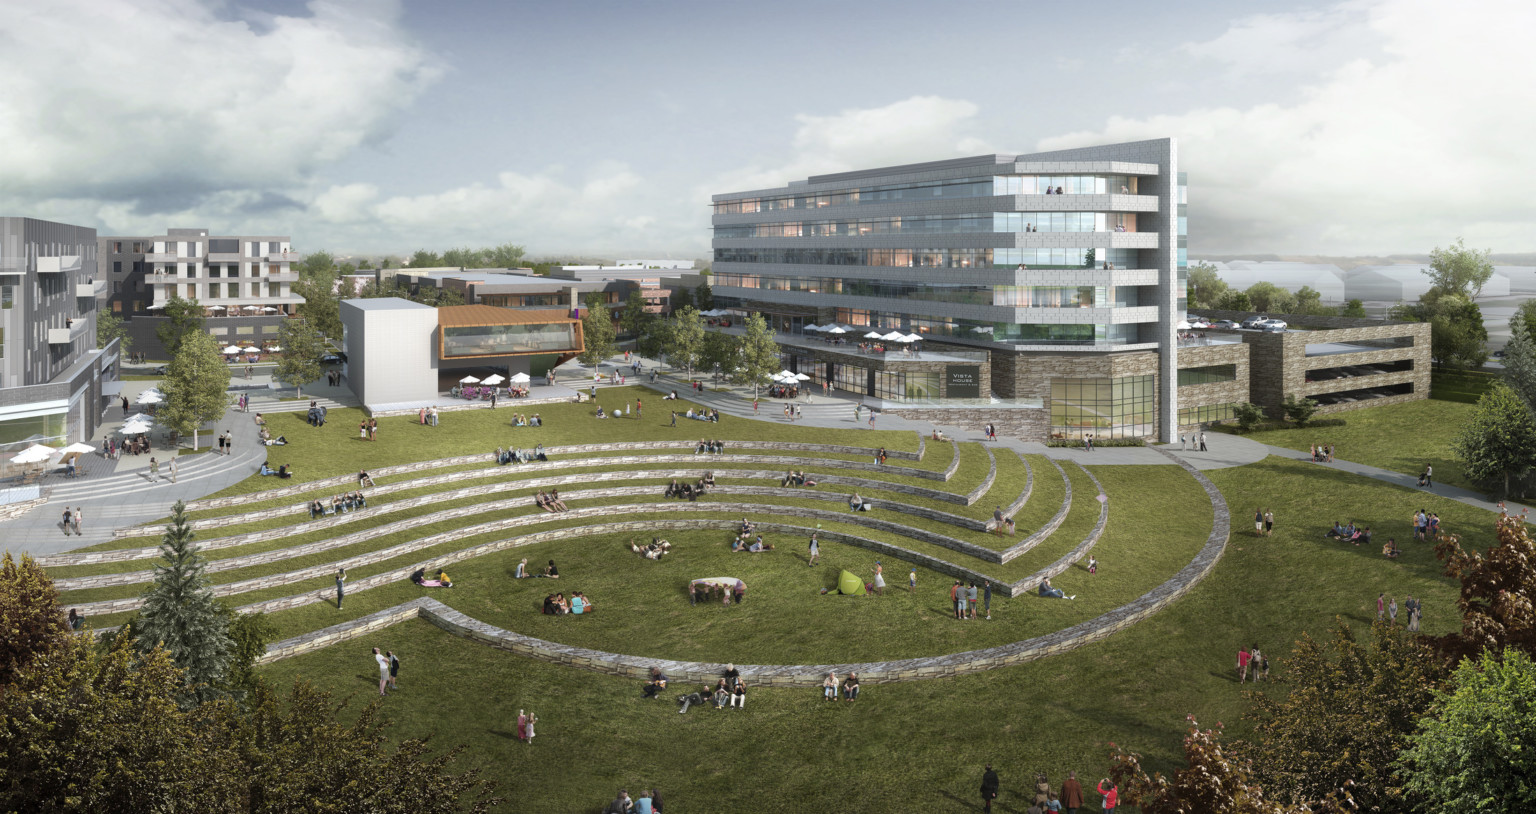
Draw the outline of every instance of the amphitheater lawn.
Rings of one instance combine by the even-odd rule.
[[[1247,436],[1259,442],[1304,451],[1314,444],[1334,444],[1336,458],[1404,473],[1418,474],[1428,464],[1433,464],[1436,482],[1472,489],[1478,488],[1466,478],[1463,466],[1450,447],[1456,434],[1475,409],[1475,404],[1428,399],[1347,412],[1338,416],[1348,421],[1346,426],[1257,432]]]
[[[1425,544],[1409,543],[1400,561],[1322,539],[1320,518],[1349,514],[1401,539],[1407,513],[1422,501],[1476,547],[1490,544],[1492,515],[1460,504],[1274,457],[1256,465],[1210,473],[1238,515],[1230,548],[1209,579],[1169,609],[1100,643],[1036,663],[953,679],[866,687],[857,704],[824,703],[816,690],[751,690],[747,710],[699,710],[679,717],[671,700],[639,701],[639,683],[523,659],[451,636],[420,620],[262,669],[280,683],[300,674],[326,689],[368,700],[376,677],[367,647],[394,649],[404,660],[401,690],[383,702],[403,736],[434,734],[439,744],[466,743],[465,765],[482,765],[514,798],[503,810],[596,810],[619,787],[659,786],[673,807],[784,811],[835,810],[963,810],[973,805],[982,763],[992,761],[1003,777],[1005,805],[1021,811],[1031,773],[1043,770],[1056,784],[1069,768],[1090,779],[1105,775],[1110,740],[1143,753],[1150,768],[1172,769],[1190,712],[1208,727],[1221,720],[1231,736],[1247,733],[1246,702],[1232,670],[1237,646],[1257,644],[1269,655],[1279,678],[1291,643],[1305,630],[1323,636],[1337,615],[1359,625],[1372,619],[1376,593],[1426,599],[1425,632],[1439,634],[1455,626],[1454,593]],[[1242,522],[1243,507],[1263,504],[1277,512],[1276,536],[1259,541]],[[519,708],[537,711],[543,722],[534,746],[516,742],[513,723]],[[1111,467],[1094,467],[1114,500],[1121,487],[1161,488]],[[1127,568],[1121,557],[1106,556],[1098,581]],[[832,627],[821,635],[852,638],[867,633]]]
[[[268,448],[268,463],[275,468],[287,463],[301,480],[320,479],[398,463],[488,452],[498,446],[516,445],[525,447],[631,441],[720,439],[730,441],[784,441],[859,445],[911,452],[918,448],[918,434],[908,431],[865,430],[854,432],[722,415],[720,423],[693,421],[680,417],[676,427],[670,427],[670,405],[678,405],[681,413],[694,404],[684,401],[664,402],[658,392],[637,386],[602,389],[597,402],[609,409],[642,398],[647,406],[642,418],[597,420],[594,405],[571,402],[522,406],[515,401],[501,402],[499,408],[441,413],[439,427],[419,426],[414,415],[379,418],[378,442],[360,441],[357,426],[364,414],[359,408],[330,409],[326,427],[309,427],[304,413],[275,413],[266,416],[270,433],[287,437],[288,445]],[[241,494],[274,487],[270,479],[254,478],[239,482],[213,496]],[[539,414],[545,425],[537,428],[512,428],[509,423],[514,413]],[[948,463],[948,453],[939,449],[949,444],[929,444],[929,452],[943,455],[939,468]],[[925,454],[925,461],[892,461],[920,468],[935,466]]]

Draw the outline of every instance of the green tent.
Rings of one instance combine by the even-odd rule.
[[[864,582],[858,577],[847,570],[843,570],[840,575],[838,581],[838,593],[846,595],[862,596],[866,594],[866,590]]]

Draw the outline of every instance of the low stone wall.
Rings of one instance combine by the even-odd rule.
[[[357,479],[354,474],[308,481],[259,492],[193,501],[186,504],[186,511],[200,511],[266,501],[313,491],[338,487],[355,488]],[[694,449],[697,441],[673,441],[669,442],[637,442],[557,446],[545,448],[546,454],[552,456],[623,450],[664,449]],[[481,453],[377,468],[369,471],[375,480],[398,474],[446,467],[489,462],[491,451]],[[786,442],[740,442],[742,448],[863,455],[874,456],[877,450],[873,448]],[[930,471],[899,467],[886,467],[902,474],[923,472],[928,474],[915,476],[948,481],[958,467],[958,446],[955,457],[943,478]],[[918,453],[887,451],[887,457],[920,461],[926,445],[921,438]],[[609,456],[595,456],[596,463],[587,465],[603,465]]]
[[[1008,409],[994,408],[910,409],[900,408],[888,410],[888,414],[906,419],[938,425],[953,426],[972,431],[982,431],[989,423],[995,427],[999,436],[1020,438],[1027,440],[1045,440],[1049,433],[1048,409],[1020,407]]]
[[[1033,483],[1033,471],[1027,459],[1022,455],[1013,450],[1009,450],[1009,454],[1012,454],[1019,458],[1025,469],[1026,482],[1019,496],[1003,510],[1004,517],[1013,517],[1026,505],[1032,493]],[[995,530],[996,522],[990,519],[987,524],[989,531]]]
[[[1064,494],[1061,506],[1054,516],[1021,542],[1002,551],[1000,562],[1007,563],[1033,549],[1057,530],[1069,514],[1073,497],[1073,492],[1071,480],[1059,462],[1048,458],[1048,460],[1057,471],[1063,480]]]
[[[1081,561],[1098,542],[1107,524],[1108,514],[1108,501],[1100,502],[1100,512],[1094,528],[1076,547],[1050,565],[1013,585],[1014,596],[1037,589],[1044,580],[1052,578],[1064,572],[1077,562]],[[1089,470],[1083,468],[1084,473],[1093,481],[1101,495],[1102,487]]]
[[[43,496],[25,501],[0,505],[0,522],[16,518],[49,501],[48,491],[44,489]]]
[[[1202,485],[1213,504],[1214,525],[1205,545],[1190,563],[1162,584],[1133,601],[1096,618],[1050,634],[997,647],[940,656],[882,662],[805,665],[737,665],[741,674],[755,686],[817,688],[828,671],[860,673],[863,682],[875,684],[958,676],[1030,662],[1098,642],[1149,617],[1189,592],[1209,575],[1223,554],[1231,530],[1228,507],[1217,489],[1198,470],[1169,455]],[[642,679],[656,666],[678,683],[708,683],[723,673],[724,664],[677,661],[609,653],[539,640],[482,623],[427,596],[363,618],[270,645],[262,663],[285,658],[362,635],[398,621],[420,617],[453,634],[525,656],[605,674]]]
[[[527,398],[499,398],[496,404],[497,408],[535,406],[540,405],[576,403],[580,399],[573,397]],[[459,400],[455,402],[437,405],[439,414],[492,408],[492,403],[488,401]],[[419,409],[375,410],[364,408],[368,415],[375,418],[406,416],[419,416]]]

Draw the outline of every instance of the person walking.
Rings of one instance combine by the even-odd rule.
[[[984,806],[983,810],[989,813],[992,809],[992,802],[997,798],[1000,788],[1000,779],[991,764],[986,764],[984,773],[981,783],[980,791]]]
[[[870,428],[874,428],[876,419],[876,412],[872,407],[869,412],[868,424]]]
[[[1385,612],[1385,601],[1384,592],[1378,595],[1377,606],[1377,617],[1376,615],[1377,622],[1383,620]]]
[[[991,620],[990,613],[990,603],[992,591],[989,579],[983,582],[983,602],[985,617],[987,620]]]
[[[809,555],[808,566],[813,567],[819,558],[819,543],[817,533],[813,532],[809,541]]]
[[[390,689],[397,689],[397,681],[400,664],[398,657],[391,651],[387,651],[386,655],[389,661],[389,680],[388,684]]]
[[[1388,615],[1389,623],[1394,626],[1398,612],[1398,604],[1394,596],[1390,601],[1388,607]],[[77,534],[78,532],[78,525],[77,527]]]
[[[81,527],[83,517],[82,512],[82,507],[76,506],[73,511],[70,523],[73,531],[76,536],[82,536]]]
[[[388,658],[381,654],[379,648],[375,647],[372,650],[372,654],[380,670],[379,687],[379,695],[386,696],[386,688],[390,678],[390,663]]]
[[[875,575],[874,588],[878,596],[883,596],[883,592],[886,586],[883,576],[883,567],[880,561],[877,561],[874,569]]]
[[[1426,464],[1424,472],[1422,476],[1423,485],[1427,488],[1433,489],[1433,468],[1431,464]]]
[[[677,414],[675,410],[671,412],[671,421],[670,426],[674,428],[676,427],[676,422]]]
[[[1418,632],[1419,628],[1419,607],[1418,600],[1411,596],[1405,600],[1405,605],[1408,615],[1407,631],[1411,632]]]
[[[1206,433],[1202,431],[1199,435],[1199,451],[1204,452],[1208,452],[1207,439]]]
[[[178,461],[177,457],[170,458],[169,469],[170,478],[173,483],[177,483]]]
[[[635,404],[635,416],[637,420],[643,417],[643,400],[638,398],[637,397]]]
[[[159,466],[156,458],[152,456],[149,463],[150,469],[150,479],[152,482],[159,480]]]
[[[1263,527],[1264,523],[1264,519],[1262,509],[1256,509],[1254,520],[1255,530],[1256,536],[1263,536],[1264,531]]]
[[[1264,536],[1268,537],[1272,536],[1274,521],[1274,516],[1272,510],[1266,509],[1264,513]]]
[[[1104,796],[1102,807],[1103,812],[1112,812],[1116,807],[1118,803],[1118,787],[1108,778],[1103,778],[1097,786],[1097,791]],[[1202,447],[1203,445],[1203,434],[1202,436]]]
[[[344,568],[339,568],[335,580],[336,587],[337,607],[339,612],[342,608],[344,597],[346,575]]]
[[[1240,683],[1245,683],[1251,659],[1251,653],[1245,648],[1240,646],[1239,652],[1237,658],[1237,671],[1240,678]]]
[[[1075,771],[1069,771],[1068,779],[1061,785],[1060,800],[1068,814],[1077,814],[1078,810],[1084,806],[1084,792],[1080,782],[1076,777]]]
[[[753,411],[754,417],[759,416],[759,402],[757,398],[754,398],[753,403]]]

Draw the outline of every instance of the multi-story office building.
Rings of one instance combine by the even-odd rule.
[[[290,289],[299,276],[290,266],[300,259],[287,236],[211,236],[208,229],[169,229],[164,236],[112,236],[99,238],[99,256],[110,287],[108,308],[126,320],[134,351],[162,359],[165,352],[154,332],[163,320],[157,314],[171,298],[194,299],[206,309],[206,327],[223,344],[264,346],[276,343],[277,327],[305,300]]]
[[[1245,400],[1246,350],[1236,338],[1191,339],[1180,334],[1186,300],[1185,187],[1174,140],[1166,139],[1026,155],[991,155],[817,176],[779,188],[714,195],[713,288],[717,305],[767,316],[793,369],[840,390],[856,392],[891,409],[952,409],[965,405],[990,418],[1028,435],[1174,438],[1178,426],[1227,417],[1232,402]],[[872,338],[894,332],[924,339],[913,346]],[[1180,343],[1193,351],[1181,365]]]
[[[96,327],[98,283],[95,229],[22,217],[0,217],[0,454],[40,442],[54,447],[90,439],[100,424],[107,399],[122,388],[116,376],[117,342],[98,350]]]

